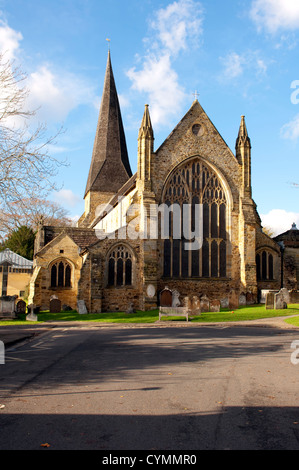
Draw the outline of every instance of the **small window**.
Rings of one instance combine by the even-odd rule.
[[[61,260],[52,265],[50,269],[51,285],[52,289],[57,287],[62,288],[70,288],[71,286],[71,268],[70,264],[66,261],[65,260]]]
[[[272,254],[265,250],[256,255],[256,267],[257,279],[258,281],[269,280],[273,280],[274,278],[274,258]]]

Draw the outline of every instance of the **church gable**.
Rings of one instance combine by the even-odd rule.
[[[196,100],[187,113],[164,142],[157,150],[154,155],[153,188],[157,196],[161,197],[161,192],[165,181],[167,177],[178,164],[191,157],[198,156],[206,162],[211,164],[214,168],[219,170],[226,180],[231,188],[235,188],[235,195],[238,196],[238,187],[240,183],[240,166],[235,156],[225,142],[201,106]]]
[[[55,259],[67,259],[71,260],[76,265],[80,259],[79,251],[79,247],[69,235],[63,232],[62,232],[39,251],[36,255],[38,260],[38,264],[42,264],[44,268]]]

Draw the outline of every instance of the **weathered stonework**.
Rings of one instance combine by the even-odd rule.
[[[257,302],[260,289],[275,290],[281,288],[281,253],[278,243],[263,233],[251,188],[251,145],[243,115],[236,143],[236,154],[231,151],[197,100],[159,148],[154,151],[154,137],[148,105],[146,105],[138,136],[138,166],[136,175],[128,176],[126,183],[112,193],[109,182],[118,172],[122,157],[114,158],[110,148],[122,148],[123,142],[117,142],[118,136],[114,133],[106,154],[101,155],[101,162],[105,161],[113,170],[103,186],[103,173],[99,161],[93,157],[92,165],[96,166],[98,175],[91,185],[90,174],[96,174],[93,168],[90,172],[85,198],[86,208],[77,229],[55,229],[51,227],[41,227],[36,240],[35,269],[31,282],[30,301],[47,308],[51,294],[56,293],[62,302],[76,308],[78,299],[84,301],[88,312],[129,311],[155,308],[159,305],[160,293],[166,288],[177,291],[177,301],[183,306],[191,299],[200,299],[206,296],[211,304],[237,307],[241,299],[241,304]],[[217,189],[209,203],[209,225],[216,224],[218,235],[205,235],[206,248],[210,254],[214,248],[214,254],[204,258],[202,247],[198,256],[210,274],[199,275],[205,269],[201,266],[197,275],[190,275],[191,264],[188,275],[165,275],[165,242],[161,233],[161,226],[157,225],[156,237],[152,237],[152,221],[159,221],[159,213],[144,225],[144,214],[153,214],[150,209],[165,202],[165,192],[176,171],[193,162],[206,169],[207,181],[217,181]],[[60,257],[69,262],[72,268],[72,279],[70,287],[51,288],[50,269],[53,262]],[[223,232],[220,237],[220,190],[225,204],[225,214]],[[106,108],[104,128],[108,129],[107,119],[120,119]],[[199,192],[203,199],[208,183],[202,179],[202,187]],[[95,147],[99,148],[99,139],[104,137],[98,127]],[[99,215],[98,207],[108,203],[106,212]],[[212,217],[213,204],[217,204],[218,217]],[[225,246],[225,259],[219,255],[221,246]],[[225,263],[225,274],[219,274]],[[192,253],[188,262],[195,262]],[[179,259],[181,274],[183,260]],[[213,264],[217,256],[216,268]]]

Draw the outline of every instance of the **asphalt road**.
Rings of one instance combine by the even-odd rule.
[[[8,349],[5,353],[5,364],[0,366],[0,450],[7,450],[124,450],[187,451],[198,450],[299,450],[299,413],[298,402],[299,364],[291,363],[292,343],[299,340],[299,330],[284,330],[276,328],[240,326],[160,326],[71,327],[54,328],[26,343]]]

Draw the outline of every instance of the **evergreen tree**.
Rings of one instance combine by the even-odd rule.
[[[32,260],[33,258],[34,248],[35,232],[30,227],[22,226],[12,232],[11,233],[5,242],[3,247],[8,248],[15,253],[20,255],[27,259]]]

